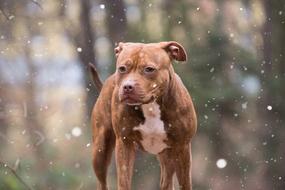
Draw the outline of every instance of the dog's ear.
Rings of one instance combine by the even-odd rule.
[[[182,45],[181,46],[178,42],[172,41],[168,41],[170,42],[161,42],[159,43],[161,47],[162,48],[169,54],[170,58],[178,61],[186,61],[187,59],[187,55],[185,50]]]
[[[123,48],[124,43],[120,42],[119,42],[118,46],[114,48],[114,52],[116,57],[118,57]]]

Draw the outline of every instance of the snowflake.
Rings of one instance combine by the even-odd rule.
[[[82,134],[82,132],[81,128],[77,127],[74,127],[71,132],[73,136],[78,137]]]
[[[78,47],[77,50],[77,52],[82,52],[82,48],[80,47]]]
[[[227,165],[227,161],[225,159],[221,158],[222,159],[218,159],[216,163],[216,166],[220,169],[222,169],[226,167]]]
[[[267,108],[267,110],[270,110],[268,111],[272,110],[272,106],[270,105],[268,105]]]
[[[103,9],[101,10],[105,9],[105,5],[104,4],[101,4],[99,5],[100,9]]]

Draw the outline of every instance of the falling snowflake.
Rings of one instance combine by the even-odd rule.
[[[101,4],[99,5],[100,9],[105,9],[105,5],[103,4]]]
[[[13,15],[11,15],[7,18],[10,20],[14,19],[16,17]]]
[[[74,137],[79,137],[82,133],[81,128],[77,127],[74,127],[71,132]]]
[[[247,106],[248,102],[244,102],[243,104],[242,102],[242,109],[247,109]]]
[[[222,169],[226,167],[227,165],[227,161],[225,159],[221,158],[222,159],[218,159],[216,163],[216,166],[220,169]]]
[[[270,105],[268,105],[267,108],[267,110],[270,110],[268,111],[272,110],[272,106]]]
[[[78,47],[77,50],[77,52],[82,52],[82,48],[80,47]]]

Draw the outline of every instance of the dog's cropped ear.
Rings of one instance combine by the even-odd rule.
[[[160,42],[160,44],[161,48],[162,48],[169,54],[170,58],[178,61],[186,61],[187,59],[187,55],[185,50],[182,45],[181,46],[178,42],[172,41],[168,41],[170,42]]]
[[[120,42],[119,42],[118,46],[114,48],[114,52],[116,57],[118,57],[123,48],[124,43]]]

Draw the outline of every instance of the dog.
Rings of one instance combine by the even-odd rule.
[[[172,61],[186,61],[187,57],[185,49],[178,43],[174,41],[169,42],[151,43],[146,44],[142,43],[121,43],[115,48],[116,64],[116,71],[104,83],[98,98],[93,109],[92,116],[93,138],[93,166],[98,182],[97,189],[102,190],[107,190],[107,170],[111,160],[113,150],[115,149],[115,155],[117,174],[117,190],[130,190],[136,150],[140,149],[149,153],[156,155],[160,163],[161,170],[160,185],[160,190],[170,190],[174,189],[173,182],[173,175],[176,173],[180,189],[185,190],[192,190],[191,173],[191,140],[196,132],[197,128],[197,122],[195,110],[190,95],[172,66]],[[96,74],[95,68],[91,67],[93,75]]]

